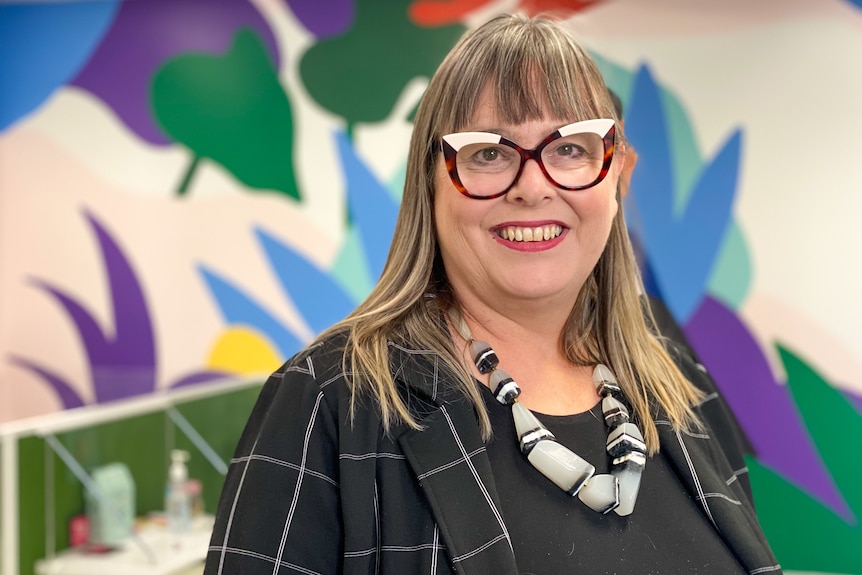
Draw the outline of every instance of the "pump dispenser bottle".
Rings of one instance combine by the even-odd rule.
[[[171,450],[171,464],[169,470],[165,501],[165,505],[168,528],[171,533],[177,534],[189,531],[191,526],[191,495],[188,488],[188,471],[185,463],[189,457],[188,452],[181,450]]]

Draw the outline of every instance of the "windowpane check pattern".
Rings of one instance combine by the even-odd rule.
[[[453,387],[434,352],[409,349],[390,343],[390,365],[398,386],[423,428],[415,431],[402,426],[385,435],[373,399],[359,400],[355,419],[350,419],[350,374],[342,370],[343,336],[335,336],[296,355],[267,380],[230,464],[219,506],[205,568],[205,575],[402,575],[407,574],[518,575],[510,534],[503,519],[489,458],[478,428],[473,406],[451,391]],[[751,492],[733,422],[711,379],[690,361],[680,357],[682,372],[709,395],[696,410],[706,427],[696,434],[678,433],[658,418],[662,449],[690,496],[702,506],[702,512],[751,574],[781,572],[758,525],[751,502]]]

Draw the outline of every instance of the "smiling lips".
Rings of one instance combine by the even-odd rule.
[[[497,229],[495,232],[500,238],[515,242],[538,242],[551,240],[561,235],[563,229],[561,225],[547,225],[532,227],[507,226]]]

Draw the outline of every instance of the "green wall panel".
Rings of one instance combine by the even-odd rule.
[[[211,514],[215,510],[224,478],[173,422],[166,412],[159,411],[139,416],[58,434],[57,438],[89,474],[99,466],[114,462],[123,462],[128,466],[135,481],[137,516],[162,510],[170,448],[178,448],[190,452],[189,477],[200,479],[203,485],[205,508]],[[69,547],[68,526],[70,518],[85,512],[84,487],[75,475],[41,437],[24,437],[19,442],[20,575],[33,575],[35,562],[45,556],[52,520],[56,550]],[[225,463],[229,463],[238,440],[260,390],[260,385],[175,405],[176,409],[198,432]],[[46,517],[46,510],[53,498],[54,513]]]

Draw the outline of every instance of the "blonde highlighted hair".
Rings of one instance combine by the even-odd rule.
[[[458,390],[474,404],[483,436],[490,437],[490,425],[477,384],[459,359],[460,353],[447,330],[443,312],[450,306],[456,306],[440,258],[434,220],[434,174],[441,135],[462,129],[469,122],[484,87],[490,86],[496,99],[498,117],[511,124],[548,116],[569,121],[615,117],[612,101],[596,65],[558,22],[546,17],[502,15],[465,34],[446,57],[431,80],[416,113],[409,151],[403,198],[386,266],[376,287],[354,312],[319,337],[342,331],[348,334],[345,362],[353,374],[353,402],[364,393],[376,398],[387,431],[398,423],[419,427],[399,394],[389,366],[389,341],[436,352],[454,376]],[[700,398],[698,391],[685,379],[652,329],[653,318],[642,302],[640,277],[633,255],[622,210],[615,217],[606,248],[582,289],[561,336],[561,345],[569,360],[578,365],[605,363],[616,373],[643,431],[650,453],[659,449],[654,412],[660,407],[676,428],[691,428],[696,422],[690,406]],[[622,144],[623,133],[617,128],[618,143]]]

